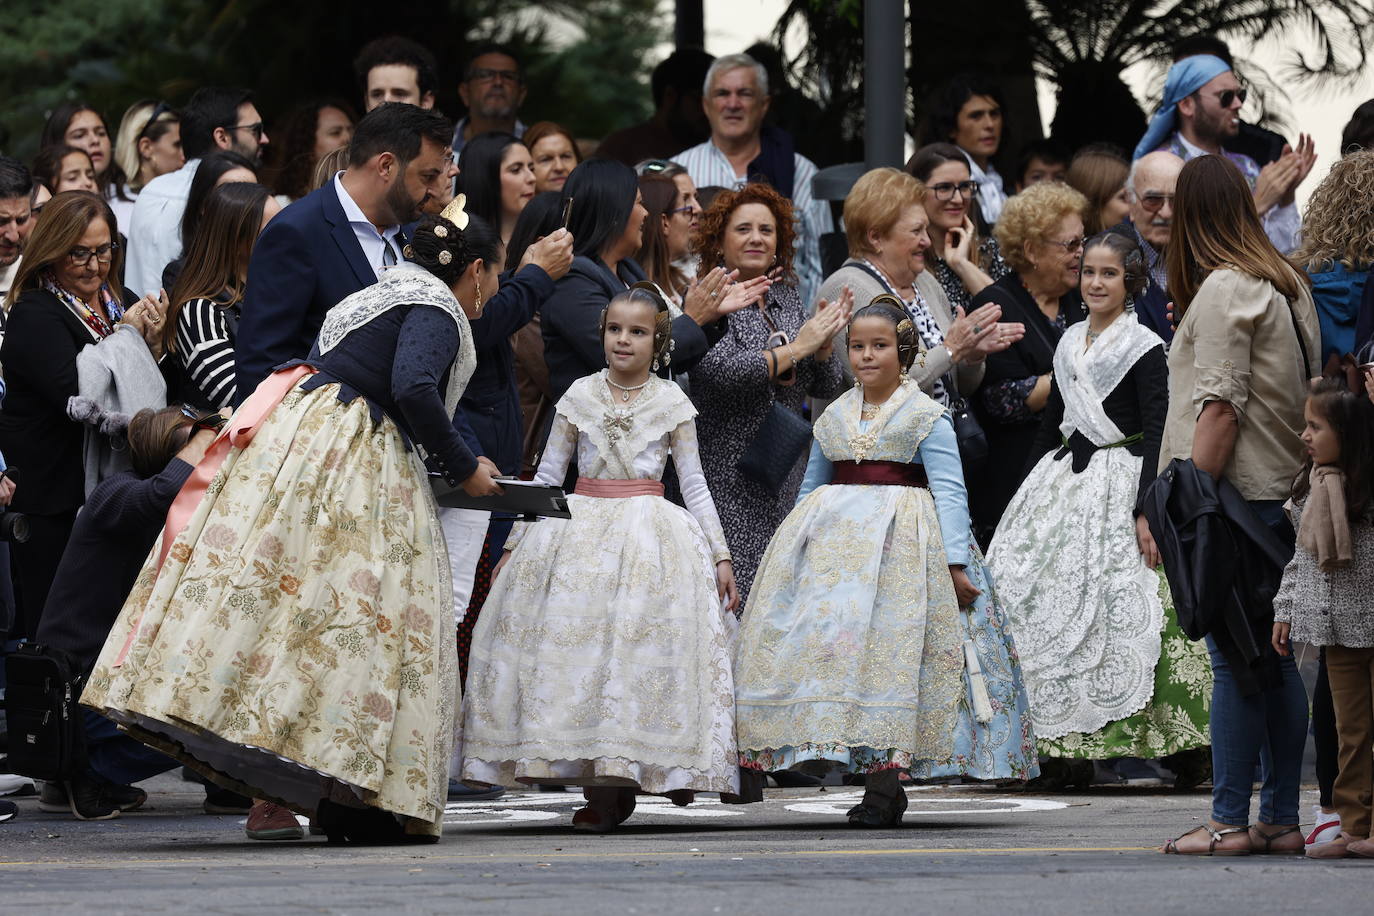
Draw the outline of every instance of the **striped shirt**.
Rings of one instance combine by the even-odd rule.
[[[792,199],[796,216],[798,234],[794,267],[802,300],[809,310],[823,278],[820,256],[819,238],[834,229],[828,203],[813,199],[812,184],[818,168],[801,154],[794,154],[795,175]],[[671,158],[687,170],[697,188],[716,186],[736,190],[747,184],[747,176],[739,176],[722,151],[709,140],[676,155]]]
[[[214,408],[230,406],[236,394],[234,338],[228,319],[227,308],[205,298],[186,301],[177,316],[176,341],[177,353],[190,381],[199,392],[204,402]]]

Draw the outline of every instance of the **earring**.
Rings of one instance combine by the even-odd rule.
[[[476,303],[475,308],[480,310],[483,301],[480,286],[480,278],[474,273],[475,288],[476,290]]]
[[[657,354],[652,361],[652,369],[656,374],[660,369],[660,363]]]

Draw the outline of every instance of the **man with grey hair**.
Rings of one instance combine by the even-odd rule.
[[[716,59],[706,74],[703,105],[712,132],[709,140],[671,157],[685,168],[698,188],[712,186],[738,189],[750,181],[764,180],[793,203],[797,224],[797,252],[794,266],[803,303],[810,306],[822,279],[819,238],[834,228],[827,205],[813,198],[811,185],[818,169],[810,160],[794,151],[792,138],[784,131],[762,125],[769,106],[768,78],[764,67],[748,55],[734,54]]]
[[[1175,189],[1178,176],[1184,165],[1184,159],[1170,152],[1157,150],[1133,161],[1127,181],[1130,209],[1126,219],[1113,230],[1133,239],[1140,245],[1149,271],[1150,281],[1145,291],[1135,300],[1135,312],[1138,322],[1159,334],[1168,344],[1174,333],[1166,314],[1169,299],[1164,251],[1170,240]]]

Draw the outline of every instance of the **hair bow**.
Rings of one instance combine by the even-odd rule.
[[[465,212],[466,198],[465,194],[459,193],[441,212],[439,216],[457,227],[460,231],[466,229],[469,223],[469,215]]]

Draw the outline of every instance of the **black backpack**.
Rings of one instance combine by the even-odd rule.
[[[85,767],[84,725],[79,699],[86,680],[85,672],[79,669],[72,658],[62,651],[34,643],[25,643],[5,659],[7,684],[5,698],[8,726],[8,771],[46,781],[67,780],[80,773]]]

